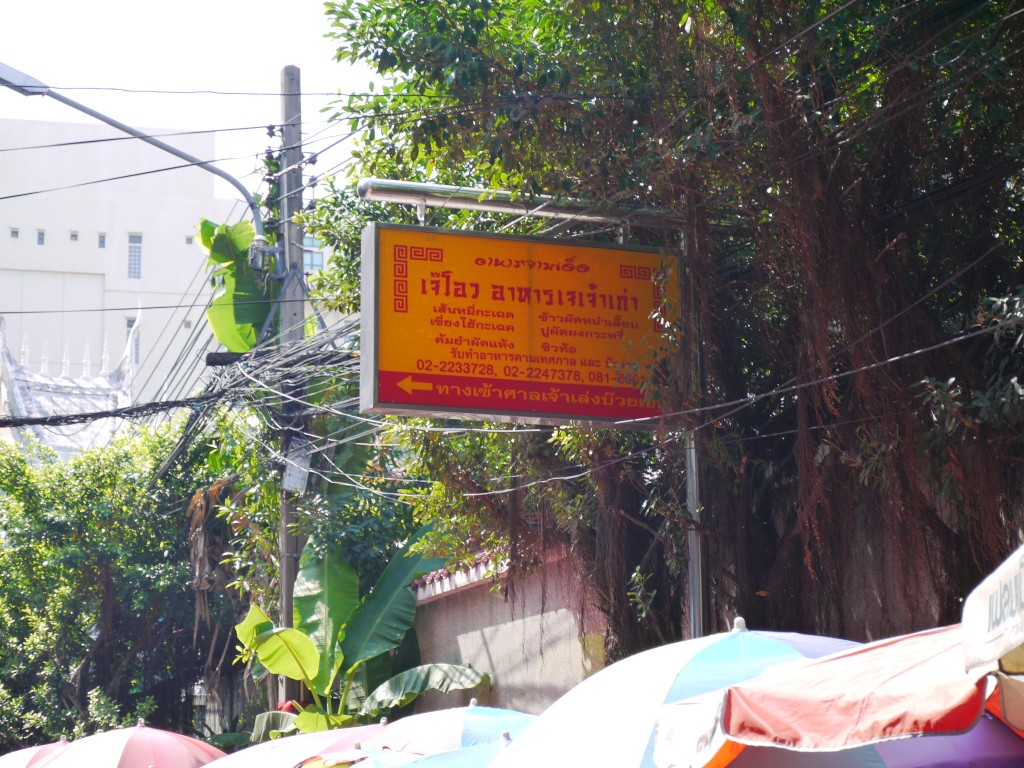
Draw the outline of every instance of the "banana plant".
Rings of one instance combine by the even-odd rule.
[[[240,660],[255,658],[267,673],[280,674],[303,683],[313,702],[296,706],[295,729],[305,732],[350,726],[376,716],[383,710],[406,705],[428,690],[450,691],[490,686],[489,676],[466,666],[446,664],[419,665],[393,674],[391,658],[410,633],[415,615],[415,597],[409,586],[416,577],[442,566],[444,561],[409,552],[409,546],[423,534],[421,530],[389,563],[371,592],[360,598],[358,574],[328,545],[320,555],[312,541],[304,548],[294,590],[294,628],[276,627],[268,615],[255,604],[235,629],[241,644]]]
[[[207,265],[214,294],[206,313],[211,330],[215,337],[228,351],[243,353],[252,349],[257,342],[260,331],[273,310],[273,301],[278,290],[276,284],[260,277],[249,265],[248,256],[249,247],[254,240],[255,232],[251,223],[243,221],[233,225],[217,224],[204,218],[199,225],[199,242],[208,257]]]

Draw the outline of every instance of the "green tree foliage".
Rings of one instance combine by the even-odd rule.
[[[201,675],[204,636],[193,637],[194,599],[189,585],[186,505],[192,480],[186,471],[159,476],[158,471],[176,436],[171,430],[163,429],[117,440],[107,448],[91,450],[63,463],[44,448],[28,450],[0,441],[0,573],[0,624],[5,640],[0,653],[0,693],[4,714],[0,721],[0,745],[6,750],[124,724],[144,715],[149,723],[187,733],[192,723],[191,694]]]
[[[412,533],[413,519],[411,507],[399,498],[396,477],[401,471],[390,451],[380,445],[350,415],[356,408],[351,396],[355,382],[312,368],[305,393],[313,416],[304,435],[315,449],[306,492],[295,496],[296,536],[330,543],[358,571],[366,589],[375,582],[397,545]],[[246,600],[263,605],[276,605],[282,476],[286,459],[281,453],[281,402],[272,392],[254,396],[250,407],[220,410],[205,446],[207,467],[214,480],[194,497],[193,508],[217,543],[210,551],[211,567],[219,570],[218,589],[227,586]],[[221,618],[234,624],[234,616],[226,614]]]
[[[596,485],[562,509],[593,511],[571,535],[600,539],[590,566],[621,562],[620,607],[641,583],[645,599],[666,595],[678,577],[674,548],[679,536],[680,428],[696,427],[704,463],[702,532],[709,545],[716,616],[737,610],[756,624],[873,637],[957,619],[960,597],[1007,552],[1020,522],[1020,346],[1013,331],[1015,290],[1022,281],[1020,184],[1024,150],[1020,35],[1024,19],[1011,3],[974,0],[923,5],[885,2],[609,2],[533,0],[454,0],[445,3],[345,0],[327,4],[340,59],[368,61],[388,82],[380,92],[339,103],[337,113],[367,131],[358,162],[367,176],[412,170],[443,182],[450,175],[523,192],[568,193],[611,208],[654,207],[684,215],[682,233],[633,228],[643,242],[684,244],[682,340],[661,396],[677,416],[637,454],[637,440],[583,433],[555,438],[565,457],[550,455],[500,476],[519,478],[525,490],[571,456]],[[443,491],[472,516],[486,511],[487,502],[466,501],[465,488],[485,482],[470,456],[446,451]],[[508,515],[534,527],[534,538],[558,527],[528,517],[512,501],[496,519],[506,532],[515,528]],[[672,564],[653,580],[635,567],[651,560]],[[626,618],[612,623],[626,647],[635,644]]]

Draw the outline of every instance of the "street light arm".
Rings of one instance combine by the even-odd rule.
[[[265,242],[265,238],[261,213],[258,205],[252,195],[239,180],[213,165],[156,138],[90,108],[53,90],[42,82],[0,62],[0,84],[26,96],[37,95],[47,96],[141,140],[220,177],[231,184],[244,198],[252,214],[257,242]]]

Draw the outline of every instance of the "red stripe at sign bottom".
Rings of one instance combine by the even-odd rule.
[[[603,419],[629,419],[656,416],[661,412],[658,404],[644,398],[643,394],[636,388],[453,376],[380,370],[378,374],[378,403],[384,404],[436,407],[455,412],[481,412],[518,413]]]

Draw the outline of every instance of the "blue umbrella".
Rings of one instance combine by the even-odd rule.
[[[840,639],[781,632],[747,631],[740,618],[734,631],[666,645],[624,659],[589,677],[555,702],[493,762],[493,768],[509,768],[531,765],[606,765],[618,768],[654,768],[655,728],[665,704],[705,694],[750,678],[775,665],[805,658],[815,658],[854,647],[858,644]]]
[[[513,710],[472,705],[466,707],[451,708],[407,716],[388,724],[361,742],[361,748],[368,750],[390,750],[427,755],[475,745],[501,741],[505,733],[514,738],[534,720],[535,716]]]
[[[411,764],[415,768],[484,768],[496,759],[505,749],[507,745],[505,741],[491,741],[493,742],[480,743],[458,749],[426,756]]]

